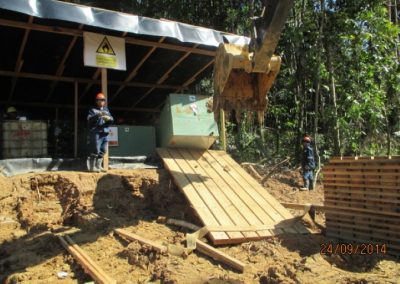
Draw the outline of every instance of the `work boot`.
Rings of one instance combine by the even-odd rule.
[[[86,162],[88,171],[92,172],[94,171],[95,163],[95,156],[94,158],[91,154],[90,157],[89,155]]]
[[[314,184],[312,178],[309,182],[309,188],[310,192],[312,190],[314,190]]]
[[[303,191],[308,191],[309,189],[309,180],[308,179],[304,179],[304,187],[302,187],[298,190]]]
[[[97,158],[96,161],[96,168],[97,172],[106,172],[106,171],[102,166],[103,160],[102,156],[101,158]]]

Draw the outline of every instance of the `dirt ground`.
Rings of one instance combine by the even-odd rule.
[[[400,262],[387,256],[371,255],[348,256],[332,255],[328,256],[319,254],[321,244],[335,241],[323,237],[324,215],[318,213],[315,226],[306,216],[304,222],[314,234],[280,236],[263,241],[220,247],[221,250],[247,264],[246,272],[240,273],[197,252],[192,253],[185,257],[157,253],[137,243],[130,243],[114,234],[113,229],[122,228],[160,243],[184,245],[186,229],[179,227],[157,223],[158,216],[180,219],[200,225],[184,197],[175,186],[165,170],[117,170],[102,174],[68,172],[29,174],[8,178],[0,177],[0,283],[83,283],[93,281],[62,247],[54,234],[68,232],[74,241],[109,275],[120,283],[400,283]],[[275,174],[267,183],[265,188],[281,202],[311,203],[322,204],[323,196],[321,185],[313,192],[298,192],[300,177],[295,171]],[[66,278],[58,279],[58,272],[66,272]]]

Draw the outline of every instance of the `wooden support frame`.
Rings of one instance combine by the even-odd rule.
[[[11,105],[15,106],[34,107],[52,108],[69,109],[73,109],[74,105],[59,104],[47,103],[34,103],[28,102],[14,101],[10,102],[6,101],[0,101],[0,105]],[[133,109],[129,107],[112,107],[113,112],[114,111],[136,112],[153,113],[158,113],[160,112],[156,109],[138,108]],[[87,110],[93,107],[93,105],[78,105],[78,109],[85,109]]]
[[[29,24],[12,20],[0,19],[0,25],[5,26],[24,29],[61,34],[66,35],[83,37],[83,31],[76,29],[54,26],[49,26],[31,23]],[[190,47],[180,46],[172,44],[156,42],[127,37],[124,38],[127,44],[139,45],[167,49],[178,51],[188,52],[189,51],[195,54],[199,54],[208,56],[215,57],[217,51],[212,51]]]
[[[79,102],[81,102],[81,101],[90,89],[94,84],[95,83],[88,83],[84,90],[79,98]],[[92,78],[93,80],[97,80],[99,78],[101,71],[100,67],[99,69],[98,67],[97,69],[93,75]]]
[[[25,30],[25,31],[20,48],[17,59],[15,68],[15,72],[20,72],[22,68],[23,62],[22,58],[24,53],[28,38],[29,38],[30,30]],[[8,98],[8,102],[12,100],[16,85],[17,81],[17,78],[13,78],[11,87]],[[28,24],[32,24],[33,22],[33,18],[31,15],[29,18]]]
[[[187,89],[190,84],[194,81],[195,81],[196,77],[198,76],[204,71],[211,65],[215,62],[215,60],[214,58],[210,61],[198,71],[191,77],[180,87],[175,89],[175,92],[178,92]],[[163,102],[156,107],[158,110],[162,110],[161,109],[165,103],[165,99]]]
[[[158,47],[152,47],[147,53],[128,75],[124,82],[127,83],[131,81],[137,74],[138,70],[142,67],[149,57],[154,53],[157,48]],[[122,87],[121,85],[112,97],[111,97],[109,101],[110,103],[115,100],[125,87],[123,84]],[[161,42],[160,43],[164,41],[165,37],[163,37],[157,42]]]
[[[163,75],[157,82],[157,84],[162,84],[168,77],[171,72],[182,62],[189,56],[193,53],[189,51],[188,51],[166,71]],[[134,103],[133,103],[131,107],[133,108],[136,106],[146,98],[150,93],[154,91],[155,88],[154,87],[149,90],[141,97]],[[199,44],[196,44],[192,47],[195,48],[199,46]]]
[[[77,158],[78,156],[78,84],[76,81],[74,84],[74,158]]]
[[[43,80],[55,81],[72,82],[84,83],[91,84],[89,83],[100,85],[102,81],[98,80],[80,78],[68,77],[51,75],[43,74],[28,73],[0,70],[0,76],[6,76],[20,78],[27,78]],[[148,83],[144,83],[134,82],[126,83],[119,81],[109,81],[108,84],[111,85],[122,85],[135,87],[150,88],[154,87],[162,89],[171,89],[180,88],[180,86],[168,85],[161,85]]]
[[[61,76],[63,73],[65,68],[65,64],[72,50],[75,45],[78,38],[78,36],[74,36],[71,41],[58,67],[55,75],[57,76]],[[58,83],[58,81],[56,81],[51,84],[50,90],[46,97],[46,100],[44,101],[48,102],[50,99],[55,90]],[[82,24],[79,26],[79,30],[82,30],[83,26]]]
[[[105,98],[107,102],[108,94],[108,77],[107,75],[108,71],[106,68],[102,68],[101,71],[101,90],[105,97]],[[109,148],[109,144],[107,142],[106,147],[106,151],[103,157],[103,168],[107,171],[109,168],[109,156],[108,152]]]

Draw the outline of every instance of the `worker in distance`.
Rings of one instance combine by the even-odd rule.
[[[311,145],[312,139],[307,135],[305,135],[303,139],[303,150],[301,163],[302,167],[302,173],[304,184],[305,185],[299,189],[302,191],[313,190],[314,188],[314,174],[313,172],[315,168],[315,161],[313,149]]]
[[[87,117],[88,125],[90,133],[90,153],[87,159],[87,167],[89,171],[96,172],[105,172],[106,170],[102,166],[104,156],[108,148],[109,135],[110,131],[109,127],[114,121],[114,120],[106,104],[106,99],[104,93],[98,93],[96,96],[96,106],[90,109]]]

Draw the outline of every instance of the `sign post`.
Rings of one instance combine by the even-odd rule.
[[[121,70],[126,71],[126,64],[125,41],[123,38],[112,37],[94,33],[84,32],[84,65],[94,67],[101,68],[101,91],[105,96],[108,101],[107,78],[107,69]],[[108,170],[109,166],[108,146],[107,151],[104,157],[103,164],[104,169]]]

